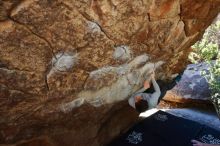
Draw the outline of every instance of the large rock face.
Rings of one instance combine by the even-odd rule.
[[[145,79],[149,79],[149,74],[156,69],[156,77],[164,80],[183,70],[186,64],[186,59],[191,45],[200,38],[206,28],[217,15],[220,7],[220,0],[111,0],[10,0],[2,0],[0,4],[0,127],[0,143],[9,144],[13,143],[31,145],[71,145],[94,146],[103,145],[124,130],[136,120],[138,114],[128,106],[126,99],[140,87]]]

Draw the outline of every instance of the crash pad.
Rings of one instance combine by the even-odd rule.
[[[213,141],[210,141],[206,140],[211,138],[218,144],[220,137],[217,135],[220,135],[220,132],[216,130],[206,126],[190,120],[175,116],[166,112],[162,111],[159,111],[154,114],[150,116],[139,122],[130,129],[129,131],[113,141],[113,142],[108,145],[111,146],[165,146],[192,146],[191,141],[190,143],[191,139],[193,139],[202,140],[207,143],[213,143]]]

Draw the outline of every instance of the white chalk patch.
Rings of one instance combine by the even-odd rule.
[[[149,59],[149,56],[147,54],[143,54],[143,55],[138,56],[135,58],[128,64],[129,68],[136,68],[137,66],[145,64]]]
[[[129,46],[124,45],[120,45],[122,46],[115,47],[115,50],[113,54],[113,58],[117,60],[126,61],[130,60],[131,58],[132,60],[132,52]]]
[[[102,98],[98,97],[95,98],[87,101],[89,103],[93,106],[95,107],[99,107],[104,104],[104,102]]]
[[[110,104],[115,102],[124,100],[128,99],[131,95],[143,87],[143,81],[147,79],[148,80],[150,79],[150,75],[154,69],[156,69],[165,62],[161,61],[155,63],[147,62],[149,58],[145,53],[144,55],[138,56],[130,62],[127,64],[116,67],[110,66],[104,67],[100,69],[94,71],[90,73],[90,75],[85,84],[86,84],[91,78],[95,86],[96,78],[98,83],[98,87],[101,83],[101,87],[96,90],[90,90],[88,87],[88,90],[84,90],[78,93],[77,97],[79,98],[77,99],[85,99],[86,102],[91,104],[92,106],[97,107],[107,104]],[[72,102],[70,103],[62,106],[63,111],[68,111],[76,107],[80,106],[83,102],[79,102],[79,104],[74,103],[76,102]],[[106,85],[105,77],[110,74],[114,76],[116,80],[111,81]]]
[[[160,62],[155,63],[155,68],[157,68],[164,64],[166,62],[162,61],[158,61]]]
[[[85,100],[82,98],[78,98],[80,99],[76,99],[71,102],[63,104],[60,106],[61,111],[63,111],[65,113],[72,111],[73,109],[79,107],[83,104]]]
[[[143,86],[143,81],[150,78],[150,73],[160,65],[162,64],[162,60],[161,62],[153,63],[145,63],[141,65],[143,66],[138,66],[138,68],[129,68],[130,67],[136,67],[136,65],[140,62],[137,62],[137,60],[142,61],[144,60],[142,59],[147,57],[141,56],[143,57],[138,57],[138,59],[134,62],[133,63],[132,61],[133,65],[130,64],[131,62],[128,65],[128,71],[114,82],[107,86],[103,85],[103,87],[98,90],[92,90],[94,91],[89,90],[85,90],[79,93],[77,97],[83,98],[89,103],[94,106],[100,106],[103,104],[113,103],[119,101],[124,100],[126,99]],[[114,69],[117,70],[117,68],[115,67],[108,67],[101,70],[94,71],[91,76],[97,77],[101,80],[103,76],[102,77],[99,75],[104,75],[106,74],[101,74],[100,71],[107,73],[109,73],[105,71],[113,71],[110,69]],[[97,97],[99,97],[98,100],[97,99],[96,101]]]
[[[66,53],[59,53],[55,55],[57,56],[55,57],[53,57],[52,60],[52,67],[48,74],[47,73],[47,78],[50,78],[50,76],[57,72],[63,72],[71,70],[75,64],[76,65],[78,62],[78,54],[74,53],[76,54]]]
[[[72,69],[73,66],[77,64],[78,60],[78,55],[76,54],[60,53],[56,55],[56,60],[54,57],[52,61],[53,64],[53,68],[54,66],[55,70],[60,71],[67,71],[71,69]]]
[[[118,75],[125,75],[129,70],[128,65],[121,65],[123,66],[119,66],[116,71]]]
[[[129,84],[134,85],[139,83],[137,82],[139,79],[139,74],[141,74],[136,71],[134,71],[130,73],[127,75],[127,77]]]
[[[93,71],[90,73],[90,77],[94,79],[99,79],[105,75],[111,72],[116,69],[116,67],[108,66],[101,68],[97,70]]]
[[[103,77],[108,74],[112,73],[113,74],[122,75],[126,74],[129,70],[127,65],[123,65],[123,66],[116,67],[108,66],[101,68],[97,70],[91,72],[89,76],[91,77],[89,78],[98,79],[99,79]]]
[[[94,22],[90,21],[88,21],[87,24],[87,30],[92,33],[100,33],[101,31],[101,30],[98,24]]]

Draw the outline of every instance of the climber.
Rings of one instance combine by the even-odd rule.
[[[208,144],[202,143],[196,140],[191,140],[191,141],[193,144],[193,146],[220,146],[220,145]]]
[[[136,109],[139,113],[146,111],[148,109],[154,108],[158,104],[158,100],[160,96],[161,92],[159,87],[156,81],[155,80],[155,74],[154,72],[151,76],[151,78],[155,92],[154,90],[154,93],[143,93],[144,91],[150,87],[150,83],[147,81],[144,82],[144,87],[142,88],[133,95],[128,99],[129,105]]]

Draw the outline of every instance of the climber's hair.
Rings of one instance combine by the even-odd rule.
[[[140,100],[137,102],[135,102],[135,106],[136,110],[140,113],[146,111],[148,108],[148,102],[145,100]]]

